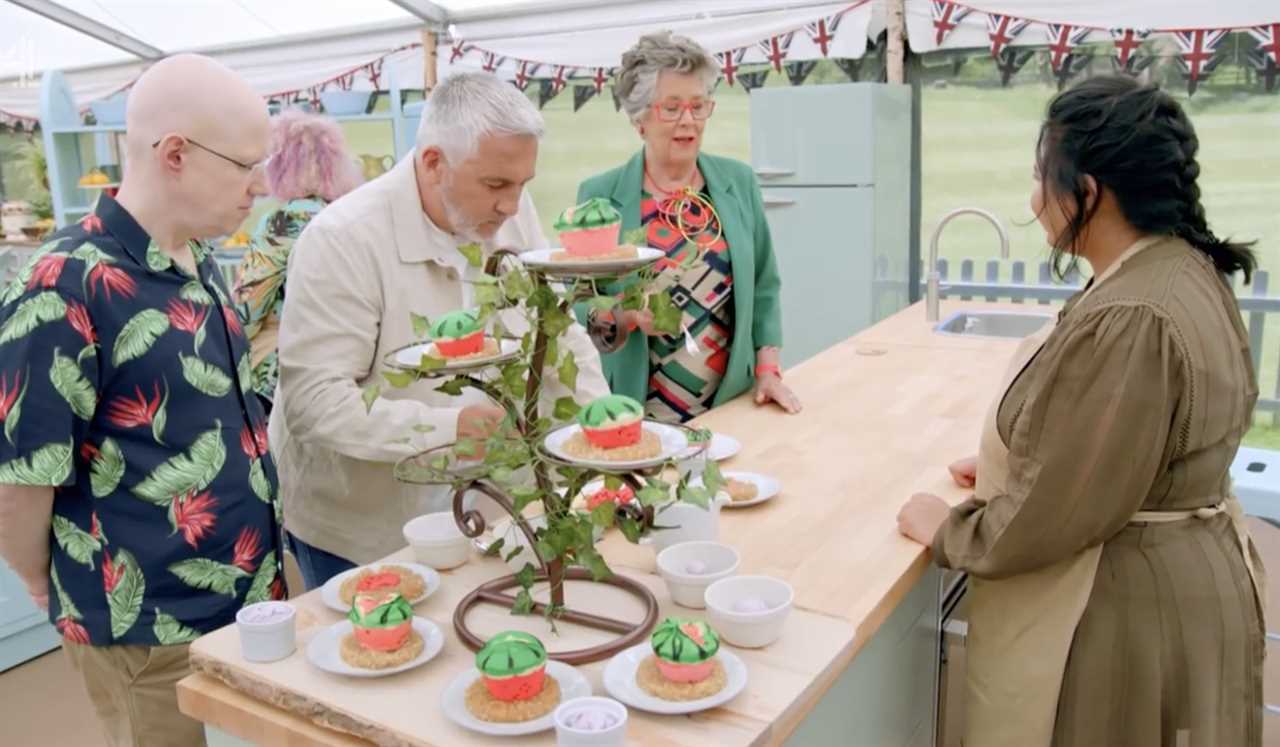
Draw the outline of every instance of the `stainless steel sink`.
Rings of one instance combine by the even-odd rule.
[[[1051,314],[1043,313],[1008,311],[961,311],[953,312],[935,326],[935,332],[946,335],[1009,338],[1015,339],[1025,337],[1037,331],[1054,318]]]

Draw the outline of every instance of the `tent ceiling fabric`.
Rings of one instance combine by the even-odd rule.
[[[244,73],[263,94],[309,87],[421,41],[422,20],[416,14],[443,8],[451,35],[501,55],[556,65],[612,68],[641,33],[666,27],[693,36],[714,52],[751,45],[857,4],[851,0],[594,0],[295,0],[55,0],[58,4],[169,53],[193,49],[211,54]],[[104,97],[128,85],[144,67],[138,58],[4,0],[0,0],[0,116],[35,117],[39,108],[38,74],[49,68],[65,70],[80,105]],[[1164,29],[1242,28],[1280,21],[1276,0],[1074,0],[973,0],[960,4],[973,10],[944,41],[943,48],[987,46],[986,13],[1000,13],[1041,22],[1105,28]],[[858,57],[865,49],[866,35],[883,29],[883,0],[875,0],[846,14],[843,23],[856,24],[862,34],[843,29],[829,53],[834,57]],[[906,0],[910,47],[921,52],[937,49],[931,0]],[[421,48],[397,52],[386,59],[403,87],[422,86]],[[812,51],[808,34],[799,33],[790,59],[803,59]],[[442,73],[450,70],[448,46],[439,54]],[[478,67],[476,60],[460,60],[460,67]]]

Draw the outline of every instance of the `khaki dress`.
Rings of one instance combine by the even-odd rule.
[[[1017,722],[1044,697],[1044,681],[1060,670],[1056,717],[1030,726],[1051,734],[1051,740],[1008,736],[988,727],[999,719],[1000,701],[980,703],[986,736],[966,746],[1007,745],[1194,747],[1261,744],[1263,621],[1249,566],[1262,564],[1229,513],[1210,508],[1227,502],[1229,466],[1248,423],[1256,394],[1247,341],[1231,292],[1204,256],[1180,240],[1170,238],[1152,242],[1067,305],[1043,346],[1014,379],[998,408],[995,427],[1008,452],[1004,484],[956,508],[933,542],[941,565],[967,570],[976,578],[1020,581],[1042,573],[1062,589],[1045,597],[1046,620],[1018,609],[1026,630],[1004,631],[1011,648],[1002,661],[1011,678],[1025,677],[1039,694],[1008,698],[1006,717]],[[974,643],[982,647],[982,581],[975,591]],[[1027,639],[1070,641],[1065,658],[1051,646],[1026,648]],[[1142,512],[1186,512],[1205,508],[1199,518]]]

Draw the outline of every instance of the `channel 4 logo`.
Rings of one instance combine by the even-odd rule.
[[[14,43],[6,47],[0,47],[0,72],[0,82],[7,87],[27,88],[35,86],[38,82],[36,45],[33,38],[25,36],[20,38]]]

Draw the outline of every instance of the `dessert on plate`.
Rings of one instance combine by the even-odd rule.
[[[629,397],[615,394],[597,398],[578,413],[579,430],[565,442],[564,449],[573,458],[594,461],[633,461],[651,459],[660,455],[662,450],[661,440],[657,434],[643,428],[644,413],[641,404]]]
[[[495,356],[499,353],[498,341],[485,335],[483,324],[472,311],[458,310],[444,315],[433,324],[430,330],[434,351],[438,356],[446,360],[453,361]]]
[[[498,723],[518,723],[542,717],[553,711],[559,705],[561,697],[560,687],[556,679],[546,673],[547,653],[541,641],[533,635],[518,631],[504,631],[490,638],[476,655],[475,663],[480,675],[466,690],[465,699],[466,709],[479,720]]]
[[[753,482],[731,478],[727,478],[725,488],[726,491],[733,502],[742,502],[754,500],[759,496],[759,487]]]
[[[339,587],[339,599],[343,605],[352,604],[357,594],[363,592],[396,592],[411,602],[416,602],[426,594],[426,581],[417,573],[405,567],[396,565],[385,565],[364,568],[344,580]]]
[[[412,607],[398,592],[386,590],[357,592],[348,616],[354,631],[342,639],[339,656],[350,666],[366,669],[385,669],[406,664],[421,655],[425,645],[423,638],[412,626],[413,618]]]
[[[650,695],[669,701],[691,701],[713,696],[727,685],[727,676],[723,665],[716,656],[720,646],[719,635],[705,622],[671,617],[665,619],[655,628],[650,640],[653,654],[641,662],[636,673],[637,684]]]
[[[553,254],[552,261],[588,261],[632,259],[638,256],[635,246],[619,246],[618,242],[622,216],[609,199],[597,197],[566,209],[559,215],[553,226],[558,233],[564,250]]]

